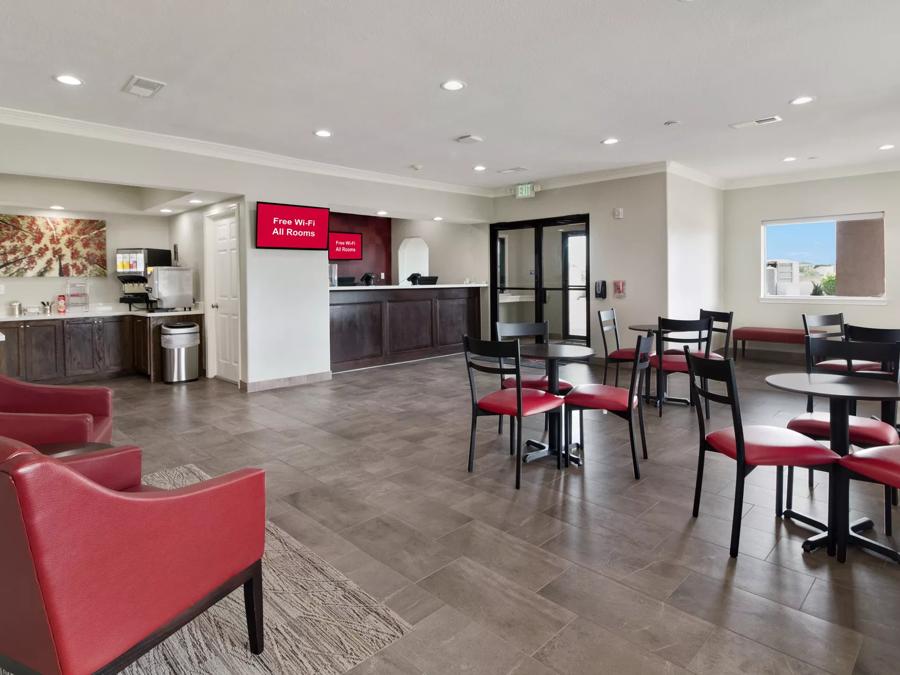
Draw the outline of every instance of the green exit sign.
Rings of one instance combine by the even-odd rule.
[[[516,185],[515,198],[520,199],[533,198],[535,195],[535,188],[534,183],[524,183]]]

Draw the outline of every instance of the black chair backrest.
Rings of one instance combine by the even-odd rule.
[[[895,343],[900,342],[900,329],[894,329],[874,328],[845,324],[844,327],[845,339],[851,341],[855,341],[885,343]]]
[[[498,340],[507,340],[526,337],[533,337],[538,342],[544,343],[549,342],[549,321],[544,322],[524,323],[497,322],[496,327]]]
[[[637,339],[635,350],[631,377],[629,389],[629,400],[633,400],[634,396],[640,396],[643,379],[646,375],[645,371],[649,368],[650,356],[654,346],[654,337],[641,335]]]
[[[729,406],[732,414],[732,424],[735,432],[737,460],[740,465],[744,463],[745,453],[741,414],[733,359],[713,360],[692,355],[686,345],[684,349],[688,365],[691,400],[697,414],[701,444],[704,443],[707,435],[703,401],[705,400]],[[712,392],[709,387],[709,382],[718,382],[724,384],[725,393]]]
[[[516,379],[516,385],[518,410],[521,410],[522,401],[520,350],[519,341],[486,341],[466,335],[463,338],[465,358],[473,407],[477,405],[478,397],[474,373],[475,371],[499,376],[514,375]]]
[[[817,338],[844,338],[844,319],[842,313],[826,315],[813,315],[804,313],[802,316],[805,334]],[[820,330],[811,330],[815,328]]]
[[[704,319],[708,318],[712,320],[711,332],[720,334],[724,336],[724,344],[723,357],[728,359],[733,321],[733,312],[717,311],[700,309],[700,319]],[[698,343],[698,348],[703,348]]]
[[[675,343],[681,345],[694,343],[698,346],[698,351],[703,351],[706,357],[710,355],[712,328],[712,318],[707,318],[692,320],[669,319],[658,316],[657,345],[657,353],[663,355],[666,343]],[[685,335],[692,332],[694,335]]]
[[[618,350],[620,346],[616,314],[614,308],[606,310],[599,310],[598,314],[604,351],[604,358],[608,358],[610,351],[607,335],[609,331],[614,337],[615,345],[613,350]]]
[[[826,369],[819,365],[819,361],[839,359],[846,360],[847,364],[845,375],[883,379],[900,382],[900,342],[876,342],[824,340],[810,336],[805,337],[807,373],[820,372],[835,374],[834,369]],[[874,361],[882,364],[882,371],[852,371],[852,364],[854,360]]]

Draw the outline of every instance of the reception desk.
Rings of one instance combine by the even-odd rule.
[[[480,335],[482,283],[461,285],[410,286],[357,286],[332,288],[330,294],[330,322],[331,368],[334,372],[462,352],[462,335]]]

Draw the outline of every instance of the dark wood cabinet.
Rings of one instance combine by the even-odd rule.
[[[130,317],[107,317],[99,320],[96,327],[94,336],[99,370],[105,373],[115,373],[129,371],[133,369],[132,340],[132,332],[130,324]]]
[[[21,338],[24,331],[24,322],[20,321],[14,322],[4,322],[0,323],[0,333],[3,333],[5,339],[3,343],[3,362],[0,366],[2,373],[8,376],[16,378],[20,378],[24,377],[24,368],[22,361]]]
[[[64,321],[64,330],[65,376],[70,377],[95,374],[97,370],[95,347],[95,329],[96,319],[85,318],[83,319],[69,319]]]
[[[134,317],[132,321],[132,332],[133,368],[138,374],[150,375],[149,331],[149,319],[142,317]]]
[[[24,379],[31,381],[52,380],[63,376],[63,346],[62,321],[56,320],[25,321],[22,337],[21,349],[23,353]]]

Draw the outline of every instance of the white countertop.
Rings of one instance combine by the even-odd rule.
[[[411,285],[377,285],[367,286],[366,285],[329,287],[331,291],[346,291],[369,290],[391,290],[408,289],[412,290],[423,289],[448,288],[484,288],[489,285],[485,283],[460,283],[458,284]]]
[[[34,314],[17,316],[7,315],[0,315],[0,322],[33,321],[41,320],[66,319],[93,318],[119,316],[155,317],[160,316],[183,316],[203,314],[204,310],[200,309],[175,311],[161,311],[157,312],[120,310],[102,311],[93,309],[86,311],[72,311],[61,314],[57,313],[45,314]]]

